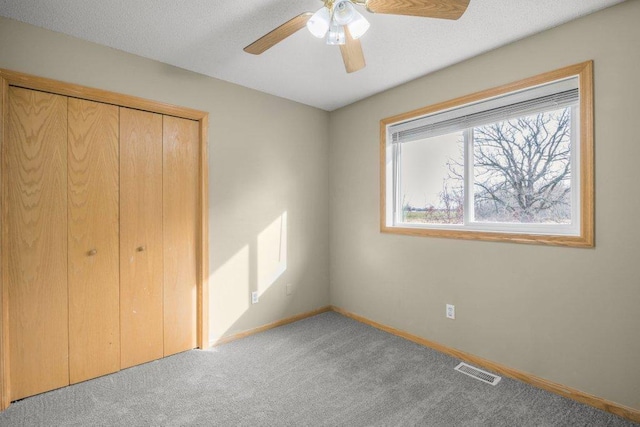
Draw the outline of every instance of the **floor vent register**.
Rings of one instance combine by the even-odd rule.
[[[482,370],[475,367],[462,362],[457,366],[454,369],[476,379],[492,385],[497,385],[501,379],[501,377]]]

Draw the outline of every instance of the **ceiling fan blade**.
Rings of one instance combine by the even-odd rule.
[[[366,7],[370,12],[377,13],[388,14],[405,15],[434,18],[457,20],[463,15],[467,8],[470,0],[366,0]]]
[[[347,27],[345,25],[345,44],[340,46],[340,48],[347,73],[351,73],[360,70],[366,66],[365,60],[361,44],[359,39],[353,39]]]
[[[256,55],[262,54],[262,53],[304,27],[313,14],[310,12],[306,12],[291,19],[244,48],[245,52]]]

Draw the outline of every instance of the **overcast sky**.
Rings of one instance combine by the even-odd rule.
[[[451,158],[458,159],[459,163],[463,162],[462,144],[463,137],[462,131],[418,141],[404,143],[402,147],[402,156],[401,179],[404,202],[414,207],[424,207],[431,204],[435,206],[439,205],[439,194],[442,190],[443,179],[447,177],[449,173],[446,162]]]

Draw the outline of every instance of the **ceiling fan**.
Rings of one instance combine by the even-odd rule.
[[[259,55],[299,30],[306,26],[313,35],[319,38],[325,38],[327,45],[339,45],[347,73],[355,72],[365,67],[365,60],[359,38],[367,31],[370,25],[363,15],[358,12],[355,6],[362,6],[368,11],[374,13],[404,15],[455,20],[461,17],[469,4],[470,0],[323,0],[324,6],[314,13],[310,12],[303,13],[289,20],[244,48],[244,52]]]

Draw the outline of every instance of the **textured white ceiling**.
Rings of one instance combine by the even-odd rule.
[[[241,49],[300,12],[317,10],[323,5],[321,0],[188,0],[0,0],[0,15],[156,60],[330,111],[489,50],[623,1],[615,0],[472,0],[465,14],[457,21],[363,13],[372,26],[361,40],[367,63],[367,68],[352,74],[346,74],[338,46],[328,46],[304,29],[259,56],[247,54]]]

